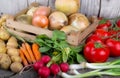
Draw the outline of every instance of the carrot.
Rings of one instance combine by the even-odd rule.
[[[24,43],[27,50],[33,63],[37,62],[36,61],[33,53],[31,47],[28,43]]]
[[[33,63],[32,62],[28,52],[27,51],[27,50],[22,47],[20,47],[21,50],[29,63]]]
[[[39,50],[39,46],[35,43],[33,43],[32,46],[33,53],[35,57],[35,58],[38,62],[41,58],[41,54]]]
[[[28,63],[25,57],[24,56],[24,55],[21,49],[19,50],[20,56],[25,67],[26,65],[27,67]]]

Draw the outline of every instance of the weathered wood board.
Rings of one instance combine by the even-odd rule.
[[[81,0],[80,3],[81,1],[80,5],[81,4],[80,12],[86,14],[84,15],[91,16],[95,15],[97,16],[109,18],[113,18],[119,16],[120,16],[120,4],[119,6],[120,0]],[[15,14],[21,10],[29,6],[30,4],[30,3],[34,2],[38,2],[42,5],[49,6],[52,8],[55,8],[54,5],[55,0],[0,0],[0,16],[2,12],[3,13],[6,13],[14,15]]]

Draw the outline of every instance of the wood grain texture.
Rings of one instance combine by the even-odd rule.
[[[40,3],[40,5],[42,5],[48,6],[48,0],[37,0],[35,1]]]
[[[80,12],[88,16],[91,16],[96,15],[96,16],[100,15],[102,17],[111,18],[115,17],[120,16],[120,4],[119,6],[120,0],[81,0]],[[52,8],[56,7],[54,6],[55,0],[0,0],[0,16],[1,14],[1,13],[5,13],[14,15],[15,14],[21,10],[27,7],[33,2],[38,2],[42,5],[49,6]]]
[[[88,16],[96,15],[96,17],[99,13],[100,5],[100,0],[81,0],[81,1],[80,5],[81,3],[80,12]]]
[[[101,8],[100,15],[101,17],[112,18],[119,16],[120,16],[120,0],[101,0]]]
[[[48,2],[50,7],[53,9],[55,9],[55,1],[57,0],[49,0]]]
[[[14,15],[15,14],[24,8],[27,7],[27,0],[0,0],[0,14],[3,13],[11,14]]]

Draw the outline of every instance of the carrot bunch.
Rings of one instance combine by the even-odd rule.
[[[39,50],[39,46],[35,43],[34,43],[31,45],[27,43],[22,43],[22,46],[20,48],[19,53],[20,51],[20,56],[22,59],[22,61],[25,66],[36,62],[40,60],[41,58],[41,54]]]

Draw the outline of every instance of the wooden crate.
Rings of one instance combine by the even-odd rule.
[[[52,37],[52,30],[46,29],[45,29],[38,27],[30,25],[28,25],[18,22],[13,19],[8,19],[6,22],[6,26],[10,28],[14,28],[12,29],[8,29],[8,31],[20,36],[26,39],[34,40],[36,35],[40,35],[41,34],[45,34],[49,37]],[[95,16],[91,19],[94,19],[94,22],[91,22],[90,26],[86,27],[88,28],[86,29],[82,32],[78,31],[79,32],[72,32],[68,35],[67,36],[67,40],[69,44],[76,46],[82,43],[87,36],[96,29],[96,28],[98,24],[97,16],[96,18]],[[16,17],[20,15],[24,14],[32,7],[39,6],[39,3],[33,2],[30,6],[24,9],[17,13],[14,17]],[[29,33],[22,32],[20,31],[16,31],[19,30],[20,30],[28,32]],[[30,33],[36,34],[35,35],[27,34]],[[14,30],[15,28],[16,30]]]

